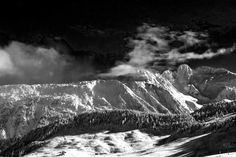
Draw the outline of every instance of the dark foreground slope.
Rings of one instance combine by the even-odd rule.
[[[236,109],[235,101],[230,102],[222,102],[214,103],[206,105],[202,108],[195,112],[191,115],[199,122],[194,124],[189,127],[180,129],[169,137],[165,139],[158,143],[158,145],[162,145],[182,138],[188,138],[192,137],[201,136],[200,138],[190,141],[184,144],[179,147],[179,149],[183,150],[173,155],[174,156],[180,156],[185,154],[189,154],[186,156],[203,156],[236,151],[236,116],[235,111],[236,113],[235,107]]]
[[[169,143],[176,140],[183,138],[188,138],[192,137],[201,136],[201,137],[194,140],[188,142],[178,147],[180,148],[177,149],[183,150],[171,156],[180,156],[185,154],[189,154],[186,156],[201,156],[212,155],[222,153],[235,152],[236,150],[236,115],[231,115],[233,116],[228,116],[224,117],[219,120],[214,120],[213,122],[194,125],[187,129],[182,129],[184,130],[179,131],[168,138],[158,143],[159,146],[163,144]]]

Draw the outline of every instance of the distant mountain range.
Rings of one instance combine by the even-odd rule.
[[[24,84],[14,85],[4,85],[0,87],[0,99],[1,107],[0,118],[2,134],[0,138],[5,139],[23,136],[31,130],[48,124],[53,122],[59,118],[68,118],[81,113],[87,112],[109,110],[126,109],[140,111],[147,113],[166,114],[189,114],[194,111],[201,108],[204,104],[226,100],[236,100],[236,75],[225,69],[218,69],[207,67],[200,67],[196,69],[191,69],[188,65],[183,64],[175,71],[164,71],[162,74],[147,70],[140,70],[138,74],[119,77],[107,78],[68,84],[46,84],[28,85]]]

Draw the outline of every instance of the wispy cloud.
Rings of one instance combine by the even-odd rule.
[[[161,54],[156,60],[158,63],[158,60],[165,60],[170,64],[183,63],[189,61],[187,60],[191,60],[196,59],[194,60],[201,59],[210,59],[217,56],[229,54],[233,52],[236,48],[236,46],[233,46],[229,48],[223,48],[219,49],[215,52],[213,52],[210,50],[205,51],[203,54],[198,54],[193,52],[181,53],[177,50],[179,49],[173,49],[170,51],[164,54]]]
[[[175,64],[186,62],[193,59],[210,59],[217,56],[222,55],[230,54],[235,50],[236,46],[228,48],[222,48],[213,53],[210,49],[200,54],[193,52],[189,52],[181,53],[182,50],[186,50],[190,47],[195,45],[206,44],[208,35],[206,33],[202,32],[182,31],[184,32],[172,31],[168,28],[157,26],[152,26],[145,24],[137,29],[137,34],[134,38],[130,40],[128,45],[132,48],[132,51],[128,53],[129,60],[126,62],[122,62],[118,63],[115,67],[111,68],[109,72],[105,74],[101,74],[101,76],[114,76],[125,75],[131,73],[136,73],[138,68],[147,68],[148,63],[155,62],[156,67],[163,62],[164,60],[166,64],[173,65],[177,65]],[[172,46],[172,42],[180,42],[179,46]]]

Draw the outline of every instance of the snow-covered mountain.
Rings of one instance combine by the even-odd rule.
[[[145,146],[141,143],[151,143],[147,147],[143,148],[143,152],[148,152],[148,150],[153,150],[152,155],[166,156],[168,153],[173,154],[180,152],[179,146],[199,140],[210,137],[208,132],[215,128],[218,129],[216,136],[221,133],[222,127],[226,129],[232,125],[232,133],[235,127],[235,107],[236,75],[224,69],[218,69],[207,67],[202,67],[195,69],[191,69],[188,65],[184,64],[179,66],[176,71],[167,70],[160,74],[160,73],[149,70],[139,69],[137,73],[119,77],[99,78],[94,80],[65,84],[41,84],[31,85],[21,84],[0,86],[0,147],[5,147],[0,149],[0,155],[9,153],[18,154],[25,151],[29,151],[35,147],[42,147],[32,154],[28,156],[43,156],[49,149],[53,151],[47,155],[52,156],[56,154],[85,153],[85,155],[92,155],[98,153],[112,154],[117,153],[136,156],[140,154],[146,154],[136,152]],[[171,142],[164,146],[155,145],[155,141],[159,142],[167,136],[159,137],[162,135],[168,135],[171,134],[170,138],[166,138]],[[172,141],[175,137],[188,135],[192,134],[189,139],[183,139],[184,142]],[[155,132],[158,136],[154,136],[138,131],[144,129]],[[121,132],[115,133],[109,133],[102,131],[111,129],[116,132],[119,127]],[[214,120],[214,116],[224,116],[219,122]],[[122,146],[117,143],[122,143],[127,146],[127,150]],[[16,137],[24,137],[18,141],[13,139]],[[209,119],[211,121],[200,121],[201,118]],[[229,141],[233,142],[235,140],[229,135]],[[57,148],[63,145],[67,149]],[[198,130],[195,135],[191,130]],[[86,134],[93,130],[92,135]],[[67,132],[72,132],[73,136],[69,134]],[[166,152],[170,148],[172,152]],[[77,135],[78,130],[82,131]],[[27,147],[23,146],[27,143]],[[163,151],[156,151],[160,149]]]
[[[23,84],[15,85],[5,85],[0,87],[0,105],[1,109],[0,114],[1,138],[10,138],[24,135],[31,130],[48,124],[60,118],[67,118],[85,112],[105,110],[126,109],[141,111],[149,113],[172,114],[189,113],[201,107],[201,106],[197,104],[197,99],[179,92],[171,83],[160,74],[145,70],[139,70],[139,76],[142,77],[142,81],[135,79],[116,79],[85,81],[68,84],[49,84],[27,85]]]
[[[180,66],[176,71],[166,71],[161,74],[159,73],[147,70],[139,70],[137,74],[118,78],[100,79],[67,84],[43,84],[31,85],[21,84],[0,86],[0,134],[1,139],[6,139],[14,137],[18,137],[24,135],[33,129],[44,126],[60,118],[67,118],[85,112],[108,110],[125,109],[135,110],[149,113],[168,114],[188,114],[200,108],[202,104],[224,100],[232,100],[236,99],[236,75],[224,69],[217,69],[206,67],[201,67],[194,70],[185,64]]]

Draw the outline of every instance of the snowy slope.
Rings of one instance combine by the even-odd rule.
[[[128,109],[146,112],[169,114],[178,113],[190,113],[201,107],[198,103],[220,101],[225,99],[230,100],[234,100],[236,96],[235,91],[235,81],[236,75],[225,70],[204,67],[193,70],[188,65],[181,65],[176,72],[166,71],[162,74],[156,73],[146,70],[139,70],[137,74],[121,78],[100,79],[67,84],[49,84],[27,85],[22,84],[16,85],[8,85],[0,86],[0,138],[5,139],[23,135],[33,129],[44,126],[60,118],[67,118],[85,112],[89,112],[103,110]],[[213,89],[213,95],[208,95],[205,93],[210,93]]]
[[[170,82],[159,74],[144,70],[139,73],[144,79],[143,81],[119,80],[115,79],[109,80],[102,80],[84,81],[76,83],[66,84],[52,84],[30,85],[6,85],[0,87],[0,125],[2,132],[1,138],[11,138],[17,136],[21,136],[33,129],[39,127],[46,125],[60,118],[66,118],[84,112],[102,110],[125,109],[129,109],[147,112],[160,113],[189,113],[201,107],[196,103],[197,99],[179,92]]]
[[[159,141],[168,136],[150,136],[149,134],[141,132],[138,130],[133,130],[131,131],[112,133],[102,132],[94,134],[87,134],[72,136],[68,136],[58,137],[50,139],[46,145],[34,152],[25,157],[39,157],[46,156],[44,157],[59,156],[67,156],[69,157],[81,155],[82,156],[94,156],[94,155],[111,157],[124,156],[130,157],[130,156],[134,157],[138,156],[153,157],[164,157],[172,155],[182,151],[178,148],[186,143],[204,136],[205,135],[189,138],[184,138],[179,141],[177,141],[161,146],[157,147],[156,145]]]
[[[225,116],[212,119],[213,116],[207,112],[201,112],[207,105],[198,111],[212,121],[211,122],[197,121],[199,119],[188,114],[202,107],[196,102],[205,98],[210,102],[218,101],[228,106],[233,103],[234,95],[231,98],[231,92],[235,92],[234,88],[235,74],[227,72],[224,76],[225,70],[209,69],[203,68],[199,70],[193,70],[186,65],[181,65],[176,72],[166,71],[162,74],[156,73],[146,70],[139,70],[138,74],[117,78],[107,78],[68,84],[15,85],[6,85],[0,87],[0,103],[1,107],[0,114],[0,139],[7,139],[26,135],[19,141],[15,141],[5,149],[0,149],[0,153],[8,153],[20,151],[28,157],[35,156],[92,156],[96,155],[105,156],[190,156],[214,155],[218,153],[233,152],[229,154],[218,154],[223,156],[234,155],[235,147],[235,113],[233,109],[223,112],[227,107],[215,105],[214,107]],[[131,109],[127,112],[143,111],[136,113],[141,113],[142,117],[140,121],[128,114],[123,109]],[[123,111],[109,112],[112,114],[102,114],[100,115],[92,111],[115,110],[119,109]],[[217,89],[215,93],[216,97],[205,96],[204,92],[212,90],[213,88]],[[170,117],[163,121],[159,118],[155,119],[152,115]],[[78,114],[84,118],[74,118]],[[214,114],[214,109],[208,109]],[[91,113],[79,114],[85,112],[93,112]],[[61,121],[52,124],[57,120]],[[89,114],[94,115],[89,118]],[[164,115],[166,114],[176,114],[174,115]],[[67,117],[72,117],[68,121]],[[170,121],[174,120],[175,124]]]

